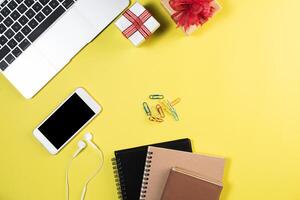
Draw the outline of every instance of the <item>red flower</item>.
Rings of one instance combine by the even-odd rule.
[[[185,31],[191,26],[194,25],[201,25],[205,23],[214,13],[215,9],[212,4],[213,0],[170,0],[169,4],[170,4],[171,8],[176,12],[172,15],[172,17],[177,24],[179,26],[183,27]]]

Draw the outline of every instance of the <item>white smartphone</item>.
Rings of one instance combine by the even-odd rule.
[[[71,95],[53,112],[34,130],[33,134],[37,139],[50,153],[54,155],[58,153],[74,136],[98,114],[100,113],[102,109],[100,105],[82,88],[79,88]]]

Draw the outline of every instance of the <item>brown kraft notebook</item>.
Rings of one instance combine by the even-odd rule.
[[[219,200],[221,194],[222,188],[222,183],[219,181],[212,178],[201,175],[195,172],[190,171],[175,167],[171,169],[161,200]]]
[[[165,149],[150,146],[148,149],[148,155],[146,161],[144,172],[144,177],[140,196],[140,200],[160,200],[162,196],[164,188],[168,178],[170,171],[173,167],[177,167],[189,170],[200,174],[206,177],[210,177],[214,180],[217,180],[218,182],[222,182],[224,171],[225,159],[205,155],[195,154],[188,152],[184,152],[175,150]]]

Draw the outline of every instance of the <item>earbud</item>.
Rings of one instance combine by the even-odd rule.
[[[75,158],[82,150],[86,148],[86,143],[84,141],[80,140],[78,143],[78,148],[76,152],[74,153],[73,158]]]
[[[86,141],[87,142],[94,148],[97,149],[99,148],[94,144],[92,140],[93,138],[92,134],[91,133],[87,133],[84,135],[84,138]]]
[[[80,140],[78,143],[79,150],[80,149],[84,149],[86,147],[86,143],[84,141]]]
[[[88,140],[86,141],[91,141],[93,137],[91,133],[87,133],[84,135],[84,139]]]

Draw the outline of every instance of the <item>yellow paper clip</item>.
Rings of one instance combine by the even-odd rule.
[[[177,98],[171,102],[171,105],[174,106],[179,103],[181,102],[181,98]]]
[[[145,112],[147,116],[151,116],[151,111],[147,103],[148,102],[143,102],[143,107]]]
[[[179,118],[177,113],[175,109],[167,99],[166,101],[164,101],[165,104],[168,109],[169,110],[176,121],[179,121]]]
[[[157,117],[151,116],[150,115],[149,120],[155,122],[160,122],[160,123],[164,121],[163,119]]]
[[[158,104],[157,103],[156,108],[160,116],[160,118],[164,118],[165,116],[164,112],[160,104]]]
[[[154,95],[149,95],[149,98],[152,99],[164,99],[164,95],[156,94],[152,94]]]
[[[170,114],[172,114],[168,106],[167,107],[167,102],[164,100],[160,102],[161,106],[162,106],[163,110]]]

